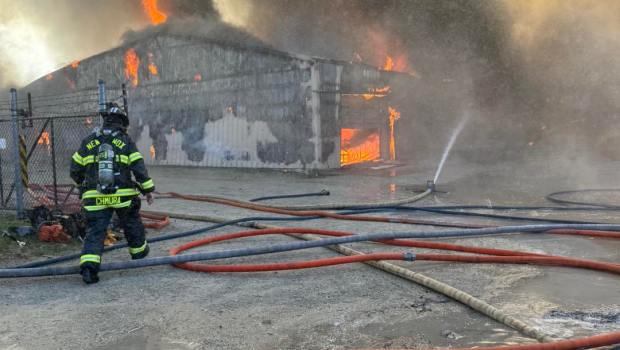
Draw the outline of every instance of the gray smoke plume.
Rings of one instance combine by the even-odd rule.
[[[466,153],[469,160],[494,161],[532,155],[557,159],[594,158],[599,157],[620,158],[620,133],[615,126],[620,119],[620,90],[618,80],[620,69],[620,35],[620,2],[612,0],[503,0],[481,1],[459,0],[433,1],[363,0],[355,1],[227,0],[240,8],[252,6],[244,27],[278,48],[345,60],[360,60],[380,67],[387,54],[406,57],[407,63],[420,77],[417,88],[393,88],[392,101],[403,113],[400,140],[404,149],[431,149],[444,147],[439,135],[447,135],[465,110],[471,111],[473,117],[463,136],[465,146],[456,149]],[[416,125],[405,126],[406,120],[412,120]]]
[[[400,157],[414,159],[432,154],[439,156],[454,126],[466,110],[472,117],[455,146],[455,153],[468,161],[493,162],[533,155],[569,164],[577,159],[620,158],[620,134],[615,126],[620,118],[619,60],[620,48],[620,2],[613,0],[443,0],[221,0],[217,1],[181,0],[159,0],[159,7],[171,16],[167,24],[141,31],[150,24],[138,1],[110,0],[106,1],[64,0],[52,1],[24,0],[20,1],[0,0],[0,44],[3,50],[0,60],[0,87],[9,83],[25,83],[24,60],[15,60],[3,51],[25,50],[27,39],[44,40],[47,46],[27,61],[31,66],[42,56],[40,67],[68,63],[120,44],[122,33],[128,42],[157,31],[167,31],[227,39],[246,45],[268,45],[281,50],[366,63],[382,68],[388,55],[394,58],[396,68],[419,76],[414,86],[395,82],[389,100],[404,116],[397,122],[396,133]],[[35,30],[29,36],[25,29],[19,39],[8,30],[28,22]],[[220,17],[241,26],[242,30],[220,23]]]
[[[150,25],[149,19],[142,9],[141,0],[108,0],[104,1],[88,0],[0,0],[0,46],[2,50],[0,57],[0,89],[4,90],[11,86],[19,87],[56,69],[70,63],[93,55],[119,45],[123,34],[131,30],[139,30]],[[215,19],[220,17],[211,0],[158,0],[159,7],[171,17],[184,17],[188,16]]]

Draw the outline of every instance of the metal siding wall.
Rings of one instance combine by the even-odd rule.
[[[326,168],[331,167],[335,168],[340,166],[340,147],[339,143],[340,137],[340,121],[339,116],[341,91],[340,90],[340,82],[342,71],[342,65],[320,62],[317,63],[320,80],[318,87],[318,93],[320,97],[319,111],[320,117],[320,132],[321,152],[319,155],[319,163],[321,167]]]
[[[198,82],[139,87],[131,91],[130,104],[132,117],[138,121],[133,134],[142,152],[147,153],[152,142],[159,151],[166,147],[168,154],[147,161],[153,164],[173,165],[243,167],[300,168],[315,154],[304,154],[298,150],[311,139],[310,118],[304,111],[305,97],[301,85],[310,74],[303,69],[291,69],[284,71],[268,71]],[[289,147],[295,154],[282,156]],[[192,157],[186,150],[194,149],[196,154]],[[260,146],[266,147],[265,152],[260,152]],[[174,135],[171,131],[172,127],[177,130]],[[202,156],[200,148],[204,151]]]
[[[132,122],[131,133],[149,164],[199,166],[282,168],[335,167],[334,159],[338,159],[340,80],[363,73],[369,74],[366,67],[349,72],[340,64],[306,58],[300,58],[258,49],[249,49],[202,40],[159,35],[134,44],[133,47],[141,61],[138,71],[139,86],[129,87],[130,115]],[[40,79],[25,89],[37,93],[93,92],[98,78],[105,79],[108,88],[117,88],[126,81],[124,57],[129,47],[120,47],[82,61],[77,68],[67,67],[53,73],[54,78],[50,80]],[[96,113],[96,105],[67,104],[78,112],[90,108]],[[158,75],[150,74],[148,68],[149,61],[157,65]],[[318,82],[313,86],[311,78],[313,66],[318,73]],[[149,149],[152,143],[156,149],[156,159],[150,159]],[[108,92],[110,99],[118,97],[121,92]],[[202,81],[193,81],[196,74],[201,74]],[[378,79],[379,75],[374,74],[370,80]],[[317,145],[322,154],[316,154]]]

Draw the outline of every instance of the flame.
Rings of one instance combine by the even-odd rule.
[[[418,73],[412,68],[408,66],[407,60],[407,56],[404,54],[400,54],[394,59],[391,55],[386,55],[385,61],[382,67],[378,67],[386,71],[393,71],[402,73],[406,73],[415,77],[419,77]]]
[[[53,74],[49,74],[45,77],[46,81],[47,79],[48,81],[53,79]]]
[[[396,184],[392,183],[390,184],[389,185],[389,190],[391,193],[395,193],[396,191]]]
[[[386,87],[373,89],[374,90],[370,93],[366,94],[362,94],[362,98],[367,101],[371,100],[376,97],[385,97],[390,91],[390,86],[384,86]]]
[[[77,69],[80,63],[80,61],[78,60],[71,62],[70,66],[74,69]]]
[[[401,115],[401,113],[395,109],[391,107],[388,107],[389,115],[389,121],[390,135],[389,146],[390,160],[395,160],[396,157],[395,152],[395,146],[394,129],[395,121],[400,119]]]
[[[351,142],[360,131],[360,129],[343,128],[341,131],[341,166],[374,160],[380,158],[380,140],[378,132],[372,133],[362,142],[356,145],[351,145]]]
[[[150,156],[152,160],[155,159],[156,153],[156,151],[154,145],[151,145],[149,150]]]
[[[151,75],[157,76],[158,74],[158,70],[153,60],[153,55],[154,54],[150,53],[148,55],[149,64],[148,65],[148,69]]]
[[[125,74],[125,78],[131,81],[132,86],[137,87],[139,82],[138,77],[138,69],[140,62],[140,60],[136,52],[133,48],[127,50],[124,58],[125,62],[125,68],[124,70]]]
[[[384,64],[383,69],[387,71],[392,71],[394,68],[394,62],[392,57],[388,55]]]
[[[42,145],[46,145],[47,147],[48,152],[51,151],[51,146],[49,133],[46,131],[44,131],[40,136],[38,140],[37,139],[37,144]]]
[[[158,8],[157,0],[142,0],[141,2],[144,11],[150,19],[151,24],[155,25],[163,23],[167,21],[167,15]]]
[[[202,75],[200,73],[196,73],[194,77],[194,81],[201,81],[202,79]]]
[[[156,65],[153,63],[149,63],[148,68],[151,75],[158,75],[158,71]]]

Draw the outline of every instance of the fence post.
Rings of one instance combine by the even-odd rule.
[[[121,86],[122,88],[122,94],[123,104],[124,110],[127,115],[129,115],[128,106],[127,92],[126,88],[126,84],[123,83]]]
[[[55,135],[54,120],[55,119],[51,118],[50,123],[51,144],[52,168],[53,181],[54,195],[54,200],[55,208],[58,209],[58,196],[57,173],[57,167],[55,147]]]
[[[106,101],[107,103],[106,94],[105,81],[99,78],[98,82],[98,86],[99,106],[99,112],[103,113],[104,112],[106,111]]]
[[[16,215],[18,219],[25,219],[23,197],[23,188],[21,172],[20,144],[19,135],[19,126],[17,106],[17,91],[13,87],[10,91],[11,97],[11,109],[12,125],[13,147],[14,178],[14,185],[16,197]]]

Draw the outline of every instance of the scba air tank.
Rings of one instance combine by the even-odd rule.
[[[104,143],[99,147],[98,158],[98,192],[106,194],[113,193],[116,191],[114,170],[114,159],[115,155],[112,147],[110,144]]]

